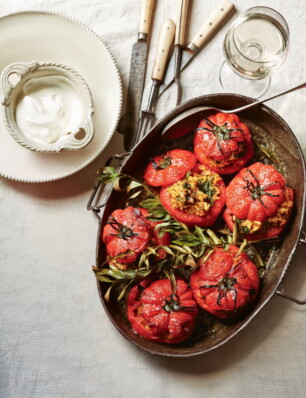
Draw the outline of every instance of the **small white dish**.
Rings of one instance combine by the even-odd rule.
[[[64,178],[80,171],[98,157],[108,146],[117,126],[121,114],[122,102],[122,85],[118,68],[112,55],[101,38],[92,29],[80,22],[63,15],[45,11],[26,11],[8,15],[0,18],[0,74],[7,65],[16,62],[31,62],[35,60],[42,63],[47,60],[51,62],[68,65],[76,70],[83,76],[91,91],[95,111],[93,117],[95,132],[92,141],[80,151],[72,151],[64,150],[59,153],[48,153],[31,151],[17,143],[8,132],[2,117],[0,115],[0,176],[17,181],[29,183],[42,183],[49,182]]]
[[[93,112],[93,104],[90,91],[85,81],[77,71],[65,65],[52,63],[41,63],[34,62],[19,62],[8,65],[1,74],[0,83],[3,97],[2,101],[4,122],[12,137],[21,145],[33,151],[42,152],[59,152],[63,150],[78,150],[87,145],[93,138],[94,130],[92,118]]]

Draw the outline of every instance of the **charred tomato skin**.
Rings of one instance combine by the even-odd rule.
[[[141,252],[148,246],[149,238],[150,237],[149,224],[147,220],[138,208],[130,206],[123,210],[118,209],[111,213],[102,231],[102,240],[106,246],[107,255],[111,257],[118,257],[117,260],[120,263],[126,264],[134,262],[139,254]]]
[[[221,248],[215,248],[213,252],[206,262],[199,262],[199,266],[191,275],[190,283],[194,297],[200,307],[211,314],[222,319],[227,319],[235,317],[247,308],[255,299],[258,293],[259,287],[259,278],[256,265],[249,259],[247,255],[243,252],[237,256],[238,248],[231,244],[228,251]]]
[[[134,331],[145,338],[158,343],[175,344],[179,343],[189,338],[193,332],[198,311],[196,302],[194,300],[191,291],[183,280],[179,278],[177,280],[177,291],[174,298],[171,285],[169,279],[163,279],[157,280],[149,284],[144,288],[138,284],[131,289],[127,297],[127,316]],[[172,300],[176,300],[177,304],[183,309],[173,310],[168,309],[167,304]]]
[[[154,157],[150,162],[147,167],[144,173],[144,179],[149,185],[157,187],[171,184],[177,181],[185,176],[187,172],[193,168],[196,162],[196,156],[191,152],[186,150],[180,149],[175,149],[169,151],[163,155]]]
[[[205,227],[212,226],[215,222],[222,210],[225,204],[226,192],[226,188],[224,183],[221,177],[217,184],[217,185],[220,190],[220,194],[218,199],[214,203],[205,216],[201,216],[194,214],[189,213],[179,209],[173,207],[171,201],[171,196],[167,190],[168,186],[162,187],[160,194],[160,200],[162,204],[165,208],[174,218],[183,223],[189,227],[196,226]],[[197,164],[193,169],[197,174],[200,170]]]
[[[237,115],[231,114],[217,113],[201,121],[196,132],[194,142],[194,152],[199,162],[210,167],[219,174],[231,174],[235,173],[244,167],[252,158],[254,154],[253,143],[249,128],[243,123]],[[228,132],[222,140],[222,135],[213,132],[213,125],[221,127],[226,125]],[[221,162],[226,162],[223,166]]]

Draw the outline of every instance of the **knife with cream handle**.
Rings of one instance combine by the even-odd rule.
[[[146,72],[148,49],[148,40],[155,0],[142,0],[141,5],[140,18],[137,42],[133,45],[132,50],[129,83],[127,97],[127,107],[125,117],[122,121],[120,128],[124,134],[124,145],[126,150],[131,150],[131,141],[137,130],[141,105]]]

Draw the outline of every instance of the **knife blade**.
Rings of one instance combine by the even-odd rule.
[[[155,4],[155,0],[142,0],[141,6],[140,19],[137,42],[133,44],[132,51],[130,68],[129,83],[127,97],[127,107],[125,117],[122,122],[121,127],[124,133],[124,147],[128,152],[132,147],[133,136],[136,134],[141,106],[143,89],[145,80],[148,49],[148,39],[154,6]]]
[[[158,95],[159,89],[164,77],[165,71],[167,64],[170,51],[174,40],[175,32],[175,24],[171,19],[167,19],[162,25],[160,30],[157,48],[151,77],[152,80],[150,93],[147,106],[145,110],[142,110],[136,138],[133,144],[137,144],[147,133],[154,119],[155,115],[154,109]]]
[[[180,68],[180,72],[187,67],[187,66],[200,49],[208,40],[211,36],[230,15],[234,12],[235,8],[234,4],[229,0],[222,0],[210,17],[206,21],[184,50],[183,49]],[[175,54],[171,57],[164,80],[163,85],[160,90],[159,96],[174,82],[175,60]]]

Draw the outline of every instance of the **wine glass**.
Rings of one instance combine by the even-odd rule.
[[[260,7],[251,8],[245,11],[234,21],[225,37],[223,49],[226,60],[222,64],[219,76],[220,83],[224,90],[230,92],[236,92],[257,98],[263,95],[267,90],[270,84],[271,74],[283,64],[288,54],[289,42],[289,29],[287,23],[280,13],[268,7]]]

